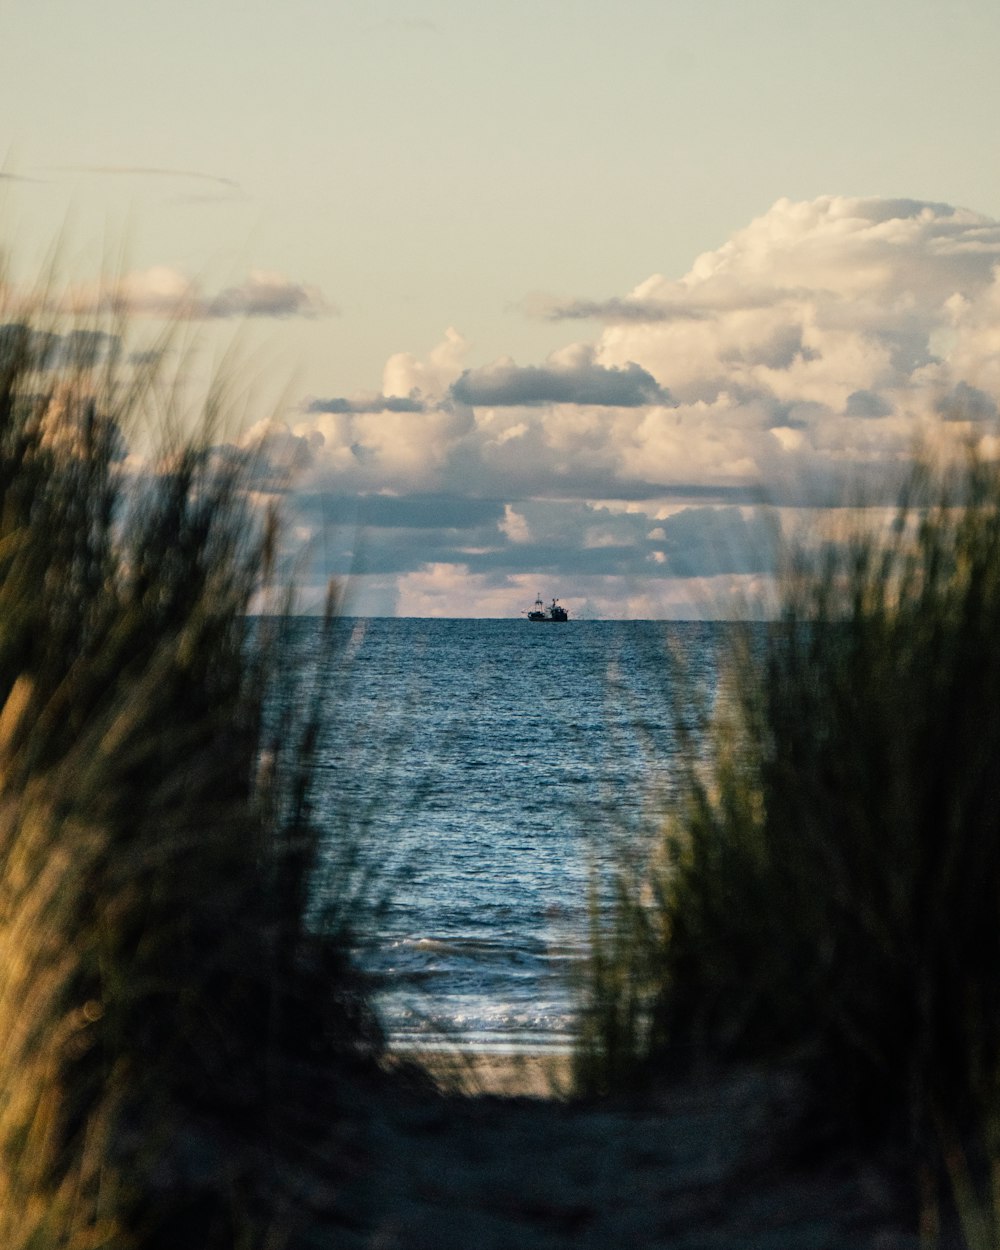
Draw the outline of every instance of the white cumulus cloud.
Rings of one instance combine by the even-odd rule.
[[[862,482],[871,497],[890,498],[919,437],[973,436],[995,450],[1000,394],[1000,222],[947,204],[828,196],[801,204],[782,199],[675,280],[655,274],[633,290],[602,299],[547,301],[542,314],[571,323],[576,336],[589,319],[595,330],[542,361],[474,361],[468,342],[453,328],[426,358],[403,352],[387,361],[379,392],[313,401],[289,421],[289,435],[308,446],[307,487],[315,492],[421,494],[494,502],[498,520],[478,525],[468,558],[450,560],[442,547],[399,600],[415,607],[451,583],[451,563],[482,579],[491,599],[561,568],[593,586],[602,578],[719,579],[746,587],[764,574],[747,552],[761,534],[724,508],[766,497],[778,503],[823,504]],[[683,524],[670,520],[671,505],[691,504]],[[642,590],[638,598],[673,603],[671,594]],[[711,558],[709,547],[724,540],[729,554]]]

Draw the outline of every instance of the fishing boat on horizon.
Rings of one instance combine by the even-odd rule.
[[[567,622],[569,618],[568,610],[561,606],[556,598],[553,598],[550,605],[546,607],[540,595],[536,599],[533,609],[527,611],[527,617],[529,621],[537,623],[560,623]]]

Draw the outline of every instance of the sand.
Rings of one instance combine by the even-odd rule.
[[[496,1096],[515,1098],[555,1099],[567,1097],[570,1087],[570,1054],[564,1051],[530,1051],[472,1050],[450,1047],[418,1048],[391,1053],[386,1060],[389,1070],[412,1064],[428,1076],[440,1093],[445,1095]]]
[[[338,1226],[327,1233],[316,1227],[313,1245],[378,1250],[613,1250],[618,1247],[696,1250],[918,1250],[919,1240],[900,1213],[906,1205],[885,1167],[863,1157],[823,1154],[807,1160],[791,1146],[801,1090],[791,1077],[745,1070],[673,1085],[635,1101],[574,1102],[559,1095],[559,1083],[551,1084],[552,1057],[432,1051],[394,1060],[400,1070],[367,1107],[365,1130],[354,1142],[352,1183],[337,1194]],[[456,1081],[486,1092],[455,1094]]]

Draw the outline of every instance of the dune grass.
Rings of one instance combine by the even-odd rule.
[[[309,698],[284,691],[282,626],[249,618],[263,604],[280,615],[290,604],[274,573],[277,521],[252,507],[248,493],[259,467],[244,457],[211,449],[220,395],[204,398],[196,436],[166,438],[157,458],[139,470],[122,459],[126,440],[144,420],[177,430],[177,385],[156,362],[133,368],[113,351],[77,353],[73,338],[22,318],[0,328],[0,1242],[6,1249],[263,1245],[272,1221],[249,1160],[280,1137],[295,1068],[316,1061],[341,1069],[379,1049],[379,1034],[348,956],[348,916],[316,917],[312,897],[320,834],[311,809],[313,761],[331,716],[318,679]],[[317,665],[335,644],[331,599]]]
[[[641,870],[619,875],[616,904],[595,911],[593,952],[584,997],[576,1065],[578,1085],[590,1090],[614,1087],[662,1071],[733,1059],[794,1064],[808,1075],[818,1109],[857,1141],[896,1140],[941,1157],[946,1141],[997,1158],[1000,1088],[1000,468],[970,455],[958,464],[914,472],[889,528],[861,528],[791,558],[783,582],[781,619],[737,631],[710,725],[703,735],[686,731],[677,798]]]

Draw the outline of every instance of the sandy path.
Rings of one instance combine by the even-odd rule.
[[[350,1197],[350,1228],[341,1227],[335,1240],[317,1233],[315,1244],[383,1250],[551,1250],[562,1248],[670,1247],[674,1250],[709,1250],[724,1247],[757,1250],[917,1250],[919,1239],[900,1230],[899,1196],[878,1171],[842,1157],[809,1167],[781,1147],[796,1097],[790,1082],[746,1073],[665,1091],[643,1103],[573,1104],[553,1099],[441,1096],[401,1091],[374,1104],[364,1136],[363,1165]]]

